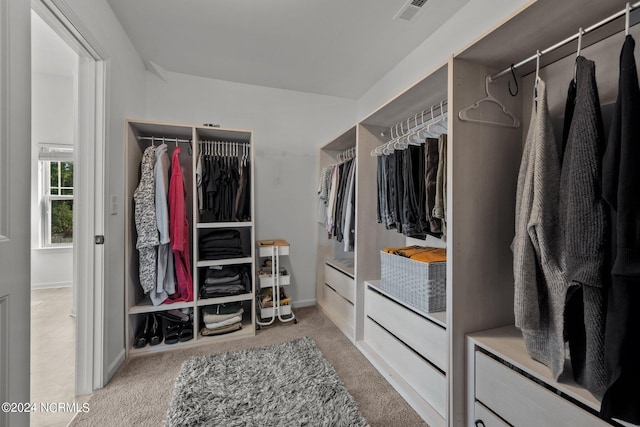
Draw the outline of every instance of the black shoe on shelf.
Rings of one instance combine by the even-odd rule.
[[[148,342],[149,338],[151,315],[147,314],[139,331],[135,338],[134,344],[134,348],[142,348],[146,346]]]
[[[193,339],[193,324],[191,323],[187,323],[183,325],[182,324],[182,328],[179,334],[179,341],[182,342],[188,341],[192,339]]]
[[[182,328],[182,324],[165,320],[166,324],[165,329],[165,335],[164,342],[169,345],[177,343],[180,339],[180,335]]]
[[[160,344],[163,340],[162,324],[158,317],[153,313],[149,315],[151,319],[151,326],[149,336],[149,344],[152,346]]]

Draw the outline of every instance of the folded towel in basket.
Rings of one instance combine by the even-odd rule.
[[[428,263],[435,262],[446,262],[446,249],[442,248],[425,247],[414,245],[415,246],[410,246],[398,248],[388,248],[384,249],[384,252],[412,259],[416,261]]]

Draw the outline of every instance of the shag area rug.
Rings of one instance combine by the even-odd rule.
[[[312,339],[303,337],[285,343],[254,349],[230,352],[202,357],[193,357],[185,361],[177,378],[164,426],[344,426],[367,426],[366,422],[359,412],[354,399],[345,388],[332,365],[326,360]]]

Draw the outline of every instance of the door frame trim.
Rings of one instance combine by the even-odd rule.
[[[90,286],[77,286],[76,359],[76,395],[88,394],[104,386],[105,377],[104,360],[104,245],[94,245],[94,234],[104,234],[105,154],[107,135],[108,90],[108,59],[104,50],[68,4],[63,0],[31,0],[31,7],[71,46],[81,55],[80,61],[89,61],[87,75],[78,75],[79,93],[90,108],[78,110],[78,140],[85,138],[95,143],[83,148],[76,146],[79,165],[76,180],[79,190],[90,196],[83,198],[83,203],[77,205],[78,215],[74,215],[74,228],[77,224],[78,233],[74,233],[74,281]]]

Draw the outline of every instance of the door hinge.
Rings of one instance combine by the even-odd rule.
[[[105,241],[105,239],[104,235],[96,235],[94,239],[95,243],[95,244],[99,245],[103,245]]]

